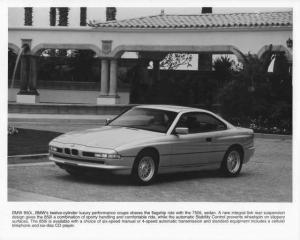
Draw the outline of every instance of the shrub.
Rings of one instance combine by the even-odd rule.
[[[12,126],[8,126],[8,135],[14,135],[18,133],[18,129]]]
[[[292,133],[292,100],[291,91],[292,93],[291,77],[286,70],[284,66],[288,66],[282,59],[282,54],[280,57],[280,61],[284,63],[282,66],[282,71],[278,70],[273,73],[268,73],[263,60],[249,54],[247,57],[247,61],[242,70],[238,72],[232,72],[230,81],[228,82],[220,89],[218,94],[221,105],[221,112],[223,116],[236,125],[253,128],[256,132],[275,133],[288,134]]]

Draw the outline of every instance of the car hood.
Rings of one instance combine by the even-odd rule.
[[[110,126],[104,126],[104,127],[79,131],[76,131],[64,134],[58,137],[53,140],[61,143],[67,143],[83,145],[91,147],[106,148],[113,149],[125,144],[136,141],[143,141],[157,137],[162,135],[163,133],[149,131],[131,128],[124,127]]]

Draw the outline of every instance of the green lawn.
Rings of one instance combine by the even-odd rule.
[[[17,155],[36,154],[43,153],[47,153],[48,151],[48,143],[54,138],[62,134],[58,132],[44,131],[18,128],[18,133],[13,135],[9,135],[8,138],[8,156]]]

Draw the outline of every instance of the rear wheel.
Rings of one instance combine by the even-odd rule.
[[[243,158],[241,150],[237,148],[230,148],[226,153],[224,156],[221,167],[222,172],[227,176],[231,177],[235,177],[236,176],[240,173],[242,166]]]
[[[155,154],[154,154],[150,152],[147,152],[139,154],[134,163],[134,165],[132,171],[132,177],[135,182],[142,185],[147,185],[153,182],[157,174],[157,161]]]

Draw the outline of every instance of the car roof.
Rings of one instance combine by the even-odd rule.
[[[202,109],[198,108],[187,107],[183,106],[169,105],[139,105],[135,107],[138,108],[142,108],[157,109],[161,110],[177,112],[177,113],[194,112],[202,112],[211,114],[216,117],[224,123],[226,123],[229,128],[235,127],[233,125],[221,117],[214,113],[207,110]]]
[[[163,110],[169,111],[180,112],[197,111],[206,112],[210,112],[205,110],[204,109],[188,107],[184,106],[168,105],[139,105],[135,107],[142,108],[147,108]]]

